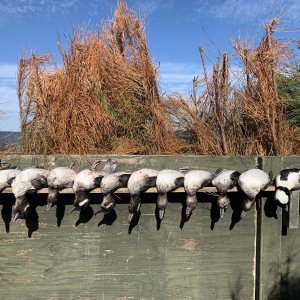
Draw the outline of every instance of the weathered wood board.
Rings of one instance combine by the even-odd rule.
[[[68,213],[72,206],[74,195],[70,193],[60,195],[59,205],[49,212],[45,211],[46,190],[37,195],[36,201],[41,206],[31,210],[29,221],[19,220],[14,224],[10,224],[12,207],[14,199],[11,193],[0,194],[1,215],[0,222],[0,299],[248,299],[274,299],[282,292],[286,293],[286,282],[281,280],[286,276],[287,265],[292,286],[296,292],[300,285],[299,262],[300,245],[299,230],[282,227],[284,217],[279,206],[274,211],[273,194],[274,187],[270,187],[257,202],[257,211],[254,207],[243,220],[239,220],[238,206],[241,201],[241,194],[236,192],[230,193],[232,205],[227,211],[223,220],[218,219],[214,190],[209,187],[206,191],[213,194],[198,193],[198,206],[189,221],[183,223],[181,215],[186,194],[181,190],[177,193],[171,193],[164,220],[158,225],[155,214],[156,190],[151,190],[143,195],[142,214],[136,225],[131,227],[127,223],[129,197],[125,190],[120,192],[115,214],[103,219],[103,215],[93,216],[102,199],[97,189],[92,195],[92,207],[79,217],[79,212]],[[144,167],[149,167],[158,169],[187,167],[214,170],[221,168],[228,168],[242,171],[260,165],[267,172],[272,171],[274,177],[282,168],[293,167],[300,167],[300,157],[286,158],[270,157],[260,160],[254,157],[213,157],[191,156],[177,157],[165,156],[6,156],[1,158],[23,167],[38,165],[51,169],[57,166],[67,166],[74,159],[78,170],[86,167],[97,158],[103,159],[112,158],[118,162],[118,170],[134,170]],[[299,216],[293,210],[293,220],[299,223]]]
[[[141,155],[87,155],[83,156],[77,155],[52,155],[48,156],[38,155],[6,155],[1,157],[12,164],[20,166],[22,168],[33,166],[43,166],[46,168],[51,169],[58,166],[69,166],[73,160],[75,163],[75,169],[79,170],[90,166],[96,159],[100,159],[103,161],[102,165],[104,165],[104,161],[110,158],[118,162],[117,170],[127,170],[131,171],[146,167],[150,167],[159,170],[167,168],[177,169],[178,168],[185,167],[193,169],[199,168],[209,170],[215,170],[219,168],[237,168],[240,172],[256,166],[258,160],[254,157],[216,157],[191,155],[189,156],[161,156],[153,155],[149,156]]]
[[[28,229],[23,219],[10,226],[10,233],[5,233],[5,225],[1,222],[0,245],[1,251],[0,264],[1,268],[0,299],[178,299],[230,299],[232,294],[247,299],[253,299],[254,291],[255,217],[255,210],[250,211],[245,220],[239,222],[230,230],[232,210],[228,209],[224,219],[215,223],[212,231],[211,203],[212,197],[204,200],[210,202],[200,202],[191,219],[180,228],[183,198],[173,197],[168,205],[165,217],[158,231],[155,215],[155,196],[144,195],[142,212],[138,224],[129,232],[127,204],[118,204],[116,208],[116,218],[105,222],[112,225],[99,224],[103,216],[85,216],[82,221],[87,222],[74,226],[78,220],[78,213],[67,214],[72,205],[66,205],[64,215],[59,228],[57,224],[56,209],[46,213],[44,206],[37,207],[39,227],[28,239]],[[91,209],[96,210],[98,204],[93,204]],[[200,201],[203,194],[198,194]]]

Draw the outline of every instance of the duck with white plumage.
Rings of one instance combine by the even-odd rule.
[[[275,200],[284,206],[285,210],[288,210],[288,204],[290,200],[291,194],[292,191],[300,189],[300,169],[296,168],[288,168],[290,169],[285,169],[280,172],[275,178],[274,180],[275,188]]]
[[[101,191],[103,194],[103,200],[101,204],[101,208],[96,212],[95,211],[95,215],[101,212],[105,214],[111,213],[115,206],[116,201],[114,197],[115,197],[113,193],[120,188],[128,187],[127,186],[127,184],[131,174],[131,172],[122,171],[124,172],[122,172],[118,172],[109,174],[104,176],[101,181],[100,187]]]
[[[115,172],[117,166],[116,162],[115,162],[110,159],[108,159],[104,167],[101,171],[97,170],[96,167],[100,164],[101,160],[97,160],[92,164],[90,168],[80,171],[76,176],[74,181],[73,188],[75,194],[74,207],[70,211],[70,213],[76,210],[81,210],[86,208],[89,206],[90,202],[89,192],[98,187],[100,187],[101,179],[106,175]]]
[[[149,188],[157,186],[156,185],[157,176],[159,172],[159,171],[151,169],[145,168],[143,168],[132,173],[128,181],[127,187],[130,195],[130,199],[128,209],[129,210],[128,223],[132,223],[131,222],[134,216],[140,213],[141,201],[141,193],[146,192]]]
[[[196,194],[198,190],[210,184],[212,180],[215,176],[216,175],[212,172],[204,170],[191,170],[185,174],[184,183],[184,188],[187,194],[186,201],[186,216],[188,219],[191,215],[192,211],[196,208],[197,204],[197,198]]]
[[[220,169],[216,171],[216,176],[213,178],[212,183],[213,186],[216,187],[218,194],[217,203],[220,210],[220,216],[221,220],[224,216],[225,212],[230,202],[230,200],[228,196],[227,191],[233,188],[238,183],[238,179],[241,173],[235,170]]]
[[[11,186],[12,183],[15,178],[21,171],[20,169],[16,168],[7,168],[9,169],[4,169],[0,170],[0,193],[2,193],[4,189]]]
[[[38,190],[44,188],[48,186],[47,180],[48,174],[49,176],[49,171],[41,168],[31,167],[24,170],[17,174],[11,185],[13,193],[16,199],[14,207],[13,206],[14,217],[12,222],[14,222],[18,219],[24,219],[26,218],[29,207],[30,206],[28,202],[27,195],[31,193],[35,193]]]
[[[51,170],[48,177],[48,191],[49,189],[47,200],[47,210],[49,210],[57,203],[58,199],[59,191],[66,188],[70,188],[73,186],[75,178],[77,174],[78,173],[74,170],[74,166],[75,164],[73,161],[70,166],[71,167],[58,167]]]
[[[184,182],[184,174],[181,172],[176,170],[166,169],[161,171],[160,171],[157,176],[156,184],[157,192],[158,192],[157,207],[159,211],[159,216],[160,220],[162,220],[164,216],[166,207],[168,202],[168,198],[167,193],[172,191],[178,188],[183,186]]]
[[[242,203],[242,207],[241,218],[245,217],[247,212],[252,208],[259,193],[267,188],[271,184],[271,179],[270,175],[260,169],[254,168],[255,169],[250,169],[241,173],[238,180],[238,184],[241,189],[246,196]]]

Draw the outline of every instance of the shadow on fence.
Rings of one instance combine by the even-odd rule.
[[[281,278],[279,284],[275,284],[272,288],[268,296],[268,300],[293,300],[300,299],[300,275],[296,275],[292,274],[291,269],[292,260],[291,257],[288,257],[285,264],[286,264],[286,269],[285,271],[281,273]]]

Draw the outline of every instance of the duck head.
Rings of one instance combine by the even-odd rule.
[[[187,195],[186,202],[186,217],[187,219],[190,218],[191,215],[193,210],[196,208],[197,204],[197,199],[196,194],[192,195]]]
[[[74,206],[70,211],[69,213],[70,213],[76,210],[79,211],[80,211],[87,208],[88,207],[90,203],[90,199],[88,194],[87,192],[83,190],[78,190],[80,191],[76,191],[75,195]]]
[[[227,208],[230,202],[230,201],[227,194],[223,195],[221,193],[218,197],[217,201],[220,211],[220,218],[222,219],[224,217],[225,211]]]
[[[245,218],[246,215],[248,211],[252,208],[255,203],[255,198],[253,199],[245,198],[242,205],[242,211],[240,216],[241,218]]]
[[[51,208],[52,207],[56,204],[58,200],[58,196],[59,192],[57,189],[49,187],[48,189],[47,206],[47,210],[50,210]]]
[[[115,205],[115,201],[114,197],[111,193],[107,193],[109,194],[103,195],[103,200],[101,204],[101,208],[97,211],[96,210],[95,215],[102,212],[105,214],[109,214],[114,209]]]
[[[141,203],[140,195],[131,195],[131,197],[128,208],[129,212],[128,221],[128,223],[132,223],[131,222],[134,216],[135,215],[140,213],[140,209]]]
[[[28,213],[28,209],[30,205],[29,205],[25,196],[20,197],[16,198],[16,202],[13,208],[14,217],[13,218],[12,223],[19,219],[26,219]]]
[[[288,204],[290,200],[291,192],[288,188],[280,186],[278,188],[277,186],[274,197],[276,202],[281,206],[283,206],[285,210],[288,210]]]
[[[167,193],[159,193],[158,196],[157,202],[157,206],[159,210],[159,216],[160,220],[162,220],[164,216],[166,207],[167,205],[168,200],[167,197]]]

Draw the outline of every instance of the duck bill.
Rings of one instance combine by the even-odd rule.
[[[190,217],[192,212],[192,208],[191,207],[187,207],[186,210],[185,215],[186,213],[186,218],[189,218]]]
[[[98,214],[103,212],[103,209],[101,208],[93,214],[96,216]]]
[[[223,219],[225,214],[225,208],[220,208],[220,218]]]
[[[20,213],[16,213],[14,216],[13,221],[12,219],[11,223],[15,223],[16,221],[17,220],[21,218]]]
[[[46,210],[49,211],[50,211],[50,210],[52,207],[52,203],[47,203]]]
[[[247,213],[245,210],[242,210],[241,215],[240,214],[241,219],[245,218]]]
[[[80,211],[80,209],[79,208],[74,206],[69,212],[69,214],[70,214],[75,211]]]
[[[161,221],[164,217],[165,211],[164,209],[160,209],[159,212],[159,217]]]
[[[131,223],[134,216],[134,213],[129,213],[128,218],[128,223],[130,224]]]

